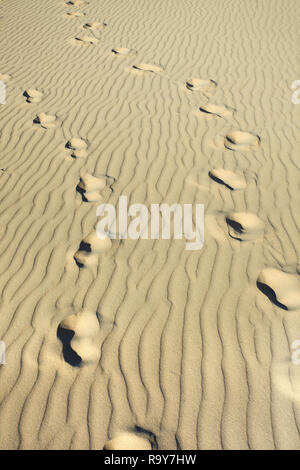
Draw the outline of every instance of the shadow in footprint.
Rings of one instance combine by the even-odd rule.
[[[77,184],[76,190],[81,196],[83,201],[85,202],[89,202],[87,198],[85,197],[85,193],[86,191],[78,185]]]
[[[23,96],[26,97],[27,102],[29,102],[28,99],[29,101],[30,95],[26,92],[28,91],[24,91]]]
[[[75,41],[79,42],[80,43],[88,45],[92,45],[96,44],[99,40],[98,39],[94,37],[89,37],[86,36],[82,37],[75,37]]]
[[[231,186],[220,179],[218,178],[210,172],[209,171],[209,175],[211,179],[220,184],[223,185],[232,191],[233,191],[233,188]]]
[[[159,73],[163,71],[162,67],[156,65],[148,64],[143,63],[143,64],[134,65],[131,67],[135,70],[145,72],[155,73]]]
[[[57,122],[57,116],[44,113],[40,113],[34,118],[33,123],[36,124],[40,125],[41,127],[46,129],[53,128],[54,128]]]
[[[80,367],[82,360],[80,356],[73,350],[70,343],[74,335],[74,331],[69,330],[60,326],[58,326],[57,333],[57,337],[59,338],[62,343],[63,347],[63,356],[65,361],[69,364],[74,367]]]
[[[91,253],[92,249],[91,251],[91,246],[90,244],[83,241],[82,240],[79,247],[79,251],[84,251],[90,253]]]
[[[86,158],[87,156],[88,141],[78,138],[72,138],[65,144],[65,148],[69,150],[71,150],[70,156],[75,159],[78,158]]]
[[[257,283],[256,283],[259,290],[265,295],[266,295],[273,304],[282,309],[287,311],[288,309],[285,305],[279,302],[276,297],[274,290],[267,285],[261,282],[257,281]]]
[[[219,184],[223,185],[232,191],[245,189],[247,185],[246,181],[243,174],[239,174],[223,168],[214,168],[209,171],[209,175],[211,179]]]
[[[35,89],[28,89],[24,91],[23,95],[26,99],[27,103],[40,103],[43,97],[43,93]]]
[[[212,114],[212,113],[203,107],[198,108],[200,109],[200,111],[204,113],[209,115]],[[217,114],[216,114],[216,115],[220,116]]]
[[[156,435],[152,432],[145,429],[137,425],[136,425],[133,430],[136,434],[140,435],[147,438],[150,442],[151,444],[152,450],[158,450],[158,445]]]
[[[129,48],[121,47],[115,47],[117,48],[113,48],[112,51],[115,55],[126,56],[131,56],[137,53],[138,52],[134,50]]]
[[[242,225],[235,221],[230,219],[231,218],[226,218],[226,221],[228,225],[232,227],[234,231],[241,234],[243,233],[243,229]],[[243,240],[239,238],[238,238],[237,239],[241,241]]]
[[[76,253],[80,252],[91,253],[92,251],[91,246],[90,244],[83,241],[81,241],[77,252]],[[76,263],[76,264],[79,268],[83,268],[85,265],[78,260],[76,256],[73,257]]]

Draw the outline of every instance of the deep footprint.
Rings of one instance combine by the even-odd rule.
[[[103,192],[106,188],[112,191],[112,186],[114,179],[106,176],[96,177],[90,174],[86,174],[80,177],[80,181],[76,189],[82,195],[83,201],[88,202],[94,202],[103,200]]]
[[[300,277],[298,273],[296,274],[287,273],[274,268],[267,268],[262,270],[257,279],[257,286],[269,299],[273,303],[277,306],[285,310],[300,310]]]
[[[102,234],[100,238],[94,229],[88,236],[84,238],[80,244],[79,248],[74,255],[74,259],[79,268],[97,265],[99,261],[99,255],[106,252],[110,250],[112,246],[112,242],[110,238],[106,234]]]
[[[225,136],[224,144],[225,148],[235,151],[248,151],[254,149],[260,145],[260,138],[257,134],[241,131],[235,131],[230,133]]]
[[[33,89],[26,89],[28,90],[24,91],[23,96],[25,96],[28,103],[37,103],[41,102],[43,95],[43,93],[37,90]]]
[[[86,158],[88,154],[87,151],[88,146],[88,142],[87,141],[80,138],[71,138],[66,144],[66,148],[72,151],[70,152],[71,157],[76,158]]]
[[[82,359],[72,348],[71,345],[72,338],[73,338],[75,333],[74,332],[59,325],[57,331],[57,337],[59,338],[62,343],[63,349],[62,351],[65,362],[69,364],[74,367],[78,367],[81,365]]]
[[[234,212],[227,215],[226,220],[228,227],[228,231],[230,236],[240,241],[254,241],[258,239],[262,238],[264,231],[264,222],[260,219],[254,214],[245,212]]]
[[[33,119],[34,124],[38,124],[42,127],[46,129],[52,128],[55,127],[57,118],[56,117],[55,115],[50,115],[45,113],[41,113],[39,114],[38,114],[34,120]]]
[[[58,327],[57,334],[63,345],[63,355],[66,362],[73,366],[80,366],[86,363],[94,362],[99,359],[100,352],[98,347],[94,340],[99,331],[99,322],[95,313],[85,310],[83,310],[67,317],[62,321]]]
[[[233,172],[232,171],[221,168],[218,168],[210,170],[209,175],[214,181],[220,184],[224,185],[231,190],[240,190],[245,189],[247,184],[245,179],[244,177]]]

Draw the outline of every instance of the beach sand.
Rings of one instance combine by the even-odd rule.
[[[300,340],[300,210],[299,146],[300,106],[292,103],[292,83],[299,78],[299,0],[100,0],[78,1],[2,0],[0,4],[0,79],[6,84],[6,104],[0,104],[0,290],[0,338],[6,345],[6,363],[0,366],[0,449],[300,449],[300,372],[295,341]],[[205,204],[205,240],[202,250],[186,251],[185,240],[96,240],[95,231],[99,201],[117,205],[120,195],[127,196],[130,204]]]

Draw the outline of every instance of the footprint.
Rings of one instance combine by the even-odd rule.
[[[29,103],[38,103],[42,100],[43,94],[43,93],[37,90],[33,89],[27,89],[23,94],[27,99],[25,100]]]
[[[210,170],[209,175],[214,181],[220,184],[224,185],[231,190],[236,190],[245,189],[247,184],[245,179],[244,177],[233,172],[232,171],[220,168],[218,168]]]
[[[100,41],[96,38],[91,36],[77,36],[76,38],[75,36],[75,41],[81,42],[82,43],[86,45],[90,44],[91,45],[95,44]]]
[[[208,79],[192,78],[186,82],[186,86],[189,90],[194,91],[203,91],[201,92],[208,91],[212,91],[217,87],[217,83],[213,80]]]
[[[158,73],[163,71],[163,69],[159,66],[149,64],[141,63],[143,64],[133,65],[133,68],[138,70],[143,71],[154,73]]]
[[[257,286],[269,299],[273,303],[277,306],[285,310],[296,310],[300,309],[300,279],[299,274],[293,274],[284,272],[274,268],[267,268],[262,270],[257,279]]]
[[[257,134],[241,131],[235,131],[230,133],[225,136],[224,144],[226,148],[235,151],[246,151],[251,150],[257,147],[260,143],[260,138]]]
[[[70,330],[59,325],[57,331],[57,336],[60,340],[63,346],[63,350],[62,351],[65,362],[69,364],[74,367],[78,367],[81,365],[82,359],[71,346],[71,342],[74,336],[74,331]]]
[[[258,218],[255,214],[244,212],[234,212],[226,216],[226,220],[228,227],[228,232],[231,237],[241,241],[253,241],[262,237],[264,230],[264,224],[262,220]]]
[[[112,51],[115,55],[126,56],[131,56],[137,53],[133,50],[128,48],[120,47],[121,48],[116,48],[112,49]]]
[[[58,326],[57,335],[63,345],[63,356],[65,361],[71,365],[77,367],[82,365],[82,363],[87,363],[94,362],[99,360],[100,352],[98,345],[95,342],[95,338],[100,331],[99,322],[95,313],[85,310],[83,310],[75,314],[69,316],[62,321]]]
[[[74,158],[84,158],[88,156],[87,149],[88,145],[87,141],[84,140],[79,138],[71,138],[66,144],[66,148],[70,149],[71,151],[71,156]]]
[[[36,124],[40,124],[41,126],[42,127],[46,129],[55,127],[56,123],[56,119],[57,119],[55,115],[49,115],[45,113],[41,113],[37,115],[33,122]]]
[[[235,110],[234,109],[227,106],[216,105],[214,104],[209,103],[205,105],[204,105],[199,108],[201,112],[208,114],[215,115],[219,117],[227,117],[232,116]]]
[[[1,74],[0,72],[0,80],[5,82],[8,81],[12,78],[11,75],[7,74]]]
[[[85,266],[92,266],[97,264],[99,260],[99,255],[103,253],[108,251],[112,246],[112,242],[110,238],[104,233],[100,238],[96,232],[97,231],[93,231],[81,242],[78,251],[74,254],[74,258],[78,266],[81,268]]]
[[[104,176],[99,177],[95,177],[89,174],[86,174],[80,177],[80,181],[76,189],[81,193],[82,197],[85,202],[94,202],[103,200],[102,192],[105,188],[109,188],[110,191],[112,191],[113,178],[111,178]]]
[[[65,3],[70,6],[78,6],[76,7],[81,6],[88,5],[89,3],[88,1],[82,0],[69,0],[69,1]]]
[[[90,22],[92,23],[87,23],[83,25],[84,30],[85,29],[92,30],[99,30],[105,28],[107,25],[107,23],[103,22],[104,23],[96,22]]]
[[[71,18],[74,18],[81,17],[85,16],[85,13],[77,11],[73,11],[75,12],[67,12],[66,15],[67,16]]]
[[[115,437],[105,443],[104,450],[152,450],[151,442],[145,437],[136,434],[132,432],[124,432],[119,434]]]

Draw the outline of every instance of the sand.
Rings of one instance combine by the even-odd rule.
[[[0,449],[300,449],[300,367],[291,358],[300,335],[299,131],[300,105],[293,104],[291,83],[300,78],[298,46],[300,5],[298,0],[101,0],[78,1],[2,0],[0,4],[0,79],[6,83],[6,104],[0,104],[0,287],[1,291],[0,340],[6,344],[6,364],[0,366]],[[186,251],[184,240],[98,240],[95,234],[98,201],[116,205],[121,194],[131,203],[205,204],[205,244],[200,251]]]

